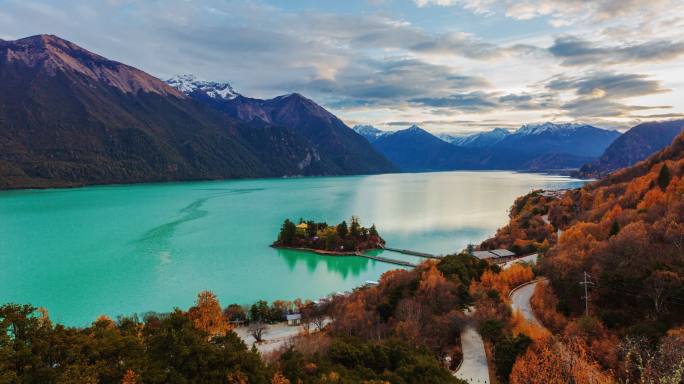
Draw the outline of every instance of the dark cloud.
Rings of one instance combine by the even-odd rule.
[[[589,41],[572,36],[565,36],[556,38],[553,45],[547,49],[554,56],[561,59],[564,65],[581,65],[614,64],[628,62],[642,62],[659,61],[675,59],[684,53],[684,42],[677,42],[662,40],[631,45],[627,45],[607,47],[601,47]]]

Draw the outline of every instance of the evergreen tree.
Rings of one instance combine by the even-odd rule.
[[[295,224],[288,219],[286,219],[281,227],[281,230],[279,236],[280,243],[284,245],[293,245],[296,233],[296,228]]]
[[[357,216],[352,216],[351,218],[350,235],[355,238],[358,238],[360,235],[360,231],[361,227],[359,223],[359,220]]]
[[[375,237],[379,236],[379,235],[376,228],[375,224],[374,224],[370,227],[369,231],[369,235],[371,236],[375,236]]]
[[[662,191],[665,191],[670,182],[671,178],[670,171],[666,164],[663,164],[658,177],[658,184]]]
[[[610,230],[609,238],[618,234],[620,230],[620,226],[617,220],[614,220]]]
[[[337,234],[341,237],[339,238],[344,238],[347,236],[348,232],[348,227],[346,221],[342,221],[339,225],[338,223],[337,228],[336,226]]]

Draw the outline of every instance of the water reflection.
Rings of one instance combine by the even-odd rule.
[[[310,273],[314,273],[320,266],[325,266],[327,272],[334,272],[340,275],[344,279],[350,276],[356,277],[368,269],[370,263],[375,261],[360,257],[348,256],[332,256],[320,255],[309,252],[286,249],[277,249],[278,255],[284,259],[290,271],[294,271],[297,264],[302,263],[306,265],[307,269]]]

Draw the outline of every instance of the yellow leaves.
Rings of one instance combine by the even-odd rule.
[[[533,345],[524,355],[519,357],[514,365],[510,378],[510,384],[563,384],[567,383],[586,384],[606,384],[615,382],[611,378],[600,370],[596,364],[588,360],[581,352],[549,339],[545,342]]]
[[[549,284],[541,283],[536,285],[534,292],[530,300],[530,303],[536,317],[547,327],[557,333],[563,330],[567,323],[565,316],[557,311],[558,300]]]
[[[510,290],[519,285],[534,279],[534,273],[530,266],[522,264],[515,264],[508,268],[497,273],[487,269],[481,276],[479,283],[475,281],[471,282],[470,291],[472,295],[478,293],[483,294],[491,290],[496,290],[504,301],[508,296]]]
[[[511,323],[513,327],[513,334],[523,334],[527,336],[531,339],[536,343],[542,343],[551,337],[550,332],[546,329],[538,325],[526,320],[520,311],[515,311],[512,316]]]
[[[209,337],[225,335],[230,329],[230,326],[223,314],[218,300],[215,294],[209,291],[203,291],[198,294],[195,307],[189,308],[188,315],[195,327],[207,333]]]
[[[425,272],[421,280],[419,288],[421,291],[430,292],[446,284],[447,282],[446,278],[443,275],[437,268],[436,264],[432,263],[429,267]]]

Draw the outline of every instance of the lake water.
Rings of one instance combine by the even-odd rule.
[[[199,291],[208,289],[217,294],[223,305],[235,302],[245,304],[261,299],[319,298],[333,292],[348,290],[397,267],[365,258],[321,256],[302,252],[271,249],[268,245],[273,241],[284,218],[304,218],[335,223],[357,214],[364,225],[375,224],[389,246],[439,254],[461,250],[469,243],[479,243],[506,222],[508,209],[516,197],[534,189],[555,189],[581,186],[582,182],[558,176],[504,172],[443,172],[345,177],[249,180],[93,187],[76,189],[11,191],[0,192],[0,302],[28,303],[47,308],[53,320],[72,325],[87,325],[102,313],[110,316],[185,308],[191,305]],[[385,256],[415,261],[419,258],[386,252]]]

